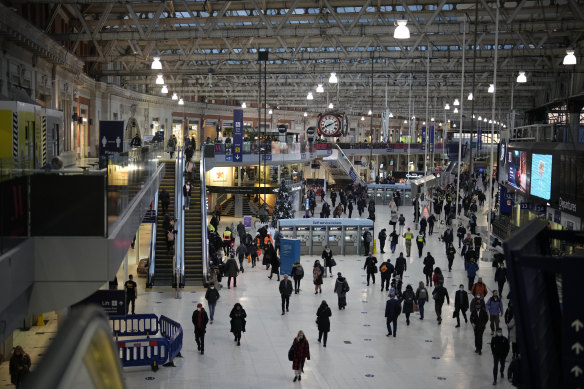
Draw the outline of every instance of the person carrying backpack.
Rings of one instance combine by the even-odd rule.
[[[420,320],[424,320],[424,307],[425,303],[429,300],[429,296],[428,291],[425,286],[423,281],[419,281],[419,286],[416,291],[416,303],[418,304],[420,315]]]
[[[339,310],[345,309],[347,304],[346,301],[346,294],[350,289],[345,277],[342,276],[341,272],[338,272],[338,277],[335,283],[334,291],[338,296],[338,302]]]
[[[388,292],[391,277],[395,270],[395,267],[391,264],[389,259],[385,260],[387,261],[382,262],[379,268],[380,272],[381,282],[381,291],[383,291],[384,289],[384,283],[385,285],[385,290]]]
[[[409,283],[402,295],[403,305],[403,313],[405,314],[406,318],[406,323],[409,327],[410,321],[410,315],[414,310],[415,294],[411,285]]]
[[[298,294],[300,290],[300,282],[301,280],[304,276],[304,270],[302,266],[298,260],[297,260],[292,267],[291,274],[292,277],[294,281],[294,294]]]

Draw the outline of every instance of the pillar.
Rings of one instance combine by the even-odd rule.
[[[135,259],[136,265],[138,265],[140,260],[140,225],[136,233],[136,238],[134,247],[135,255]]]
[[[237,218],[243,218],[243,195],[241,194],[235,194],[234,197],[234,216]]]

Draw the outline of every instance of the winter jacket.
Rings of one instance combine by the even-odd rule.
[[[247,315],[245,311],[242,307],[242,309],[238,311],[237,311],[234,307],[230,313],[230,316],[231,332],[235,333],[236,332],[241,331],[245,332],[246,320]]]
[[[316,314],[317,316],[316,323],[317,321],[317,326],[319,331],[328,332],[330,331],[330,319],[329,319],[332,315],[331,308],[327,305],[321,305],[318,309]]]
[[[387,301],[386,306],[385,312],[385,316],[387,319],[387,321],[391,321],[398,318],[397,317],[401,314],[401,306],[399,301],[395,298],[391,298],[391,299]]]
[[[470,318],[470,322],[476,326],[476,327],[484,329],[489,319],[487,311],[481,308],[481,309],[477,311],[476,309],[471,312]]]
[[[304,271],[303,267],[299,264],[295,264],[292,266],[291,275],[294,279],[302,279],[304,276]],[[302,269],[302,275],[298,274],[299,273],[298,270],[301,269]]]
[[[279,287],[279,291],[282,296],[289,296],[292,294],[293,288],[292,281],[289,279],[282,279],[280,282]]]
[[[377,261],[376,257],[372,256],[370,256],[366,258],[366,260],[363,269],[367,269],[367,273],[371,274],[375,273],[375,269],[377,262]]]
[[[424,266],[423,271],[423,273],[427,275],[431,275],[433,271],[433,267],[435,263],[435,261],[433,257],[429,254],[424,258],[423,262]]]
[[[455,310],[461,310],[464,312],[468,311],[469,306],[468,293],[464,290],[458,290],[455,294],[455,299],[454,306]]]
[[[478,294],[480,294],[483,298],[487,295],[488,291],[486,286],[484,283],[480,283],[476,282],[472,287],[471,291],[474,296],[475,296]]]
[[[468,262],[467,267],[466,265],[467,276],[470,277],[476,277],[476,274],[479,269],[478,263],[470,261],[472,262]]]
[[[300,341],[296,338],[295,338],[292,345],[293,349],[293,367],[292,365],[293,370],[302,370],[306,359],[310,360],[309,344],[306,338],[305,338]]]
[[[313,267],[313,281],[314,285],[322,285],[323,283],[323,276],[324,268],[320,264],[318,265]]]
[[[420,300],[424,301],[428,301],[429,299],[429,295],[428,291],[425,287],[423,288],[417,288],[416,293],[416,303],[419,303]]]
[[[491,350],[494,356],[501,358],[506,358],[509,352],[510,347],[509,345],[509,341],[506,337],[502,336],[493,336],[491,340]]]
[[[217,289],[216,288],[210,289],[212,288],[208,288],[205,294],[205,298],[210,304],[215,303],[217,302],[220,297],[220,295]]]
[[[495,297],[491,297],[487,302],[486,304],[486,308],[489,314],[492,315],[502,315],[504,311],[503,310],[503,305],[501,300],[499,296],[495,301]]]
[[[405,257],[402,256],[404,255],[400,255],[396,260],[395,267],[395,272],[398,274],[402,274],[403,272],[407,271],[407,262]]]
[[[408,286],[402,295],[403,305],[403,313],[405,314],[409,313],[413,313],[413,306],[415,299],[416,301],[416,296],[411,287],[412,286]]]
[[[498,267],[496,271],[495,272],[495,281],[499,283],[504,282],[506,282],[507,278],[506,277],[507,273],[507,269],[503,267]]]
[[[331,266],[332,260],[331,262],[333,255],[332,250],[329,249],[328,252],[325,248],[325,250],[323,250],[321,257],[323,260],[324,266],[327,267]]]
[[[445,287],[444,287],[440,285],[438,287],[437,285],[432,293],[432,294],[435,301],[437,303],[443,304],[444,303],[444,299],[447,299],[446,300],[449,305],[449,297],[448,292]]]
[[[405,218],[403,215],[398,218],[399,225],[404,226],[405,226]]]
[[[383,262],[382,262],[380,266],[379,267],[381,277],[390,279],[395,270],[394,266],[388,260]],[[385,272],[381,269],[385,266]]]
[[[237,263],[234,258],[229,258],[226,262],[224,272],[225,276],[230,277],[237,277],[239,271],[239,267]]]
[[[201,311],[197,310],[194,311],[192,315],[192,322],[195,328],[195,332],[197,330],[201,330],[205,332],[208,321],[209,321],[208,316],[205,310],[201,308]],[[198,326],[199,316],[201,317],[201,321],[200,326]]]
[[[338,277],[335,283],[334,289],[334,293],[338,294],[339,297],[345,297],[347,292],[348,286],[348,284],[345,277]]]

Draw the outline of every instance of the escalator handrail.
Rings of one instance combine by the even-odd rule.
[[[92,337],[103,331],[107,335],[100,338],[109,340],[102,345],[100,344],[100,349],[105,357],[107,351],[113,353],[114,358],[109,359],[114,361],[115,366],[109,366],[107,374],[110,378],[110,382],[116,381],[113,377],[117,378],[119,384],[123,385],[122,371],[119,358],[115,347],[106,315],[100,308],[94,305],[89,305],[72,309],[63,324],[59,326],[59,330],[36,369],[32,372],[25,383],[25,387],[38,389],[67,387],[67,383],[71,384],[75,377],[79,377],[79,370],[85,362],[83,358],[91,344]],[[92,382],[99,388],[99,383]]]
[[[178,166],[178,179],[180,192],[179,213],[179,221],[177,245],[177,271],[179,275],[178,286],[184,286],[185,266],[184,250],[185,222],[185,201],[182,189],[185,184],[185,159],[183,151],[180,149],[178,156],[179,161]]]
[[[357,173],[358,171],[344,152],[338,144],[335,144],[335,146],[338,150],[342,156],[342,158],[338,158],[338,159],[345,169],[344,169],[348,175],[350,169],[349,169],[344,165],[345,161],[348,163],[349,167],[353,169],[353,171],[357,176],[357,181],[362,184],[364,185],[365,183]]]
[[[205,172],[205,158],[203,157],[200,164],[200,179],[201,201],[201,230],[202,242],[203,246],[201,252],[202,252],[202,256],[203,278],[204,282],[208,282],[209,276],[209,267],[208,249],[207,218],[206,191]]]
[[[156,214],[156,222],[152,224],[151,229],[151,234],[149,250],[149,265],[146,285],[148,287],[152,285],[155,269],[155,258],[156,248],[157,230],[159,213],[158,212],[158,203],[159,191],[157,190],[155,194],[153,206]]]

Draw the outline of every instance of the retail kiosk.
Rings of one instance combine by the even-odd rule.
[[[279,220],[279,230],[286,239],[300,239],[301,255],[319,255],[327,244],[331,249],[334,255],[358,255],[363,253],[362,238],[363,233],[368,229],[375,238],[373,221],[368,219],[336,218],[286,219]]]

